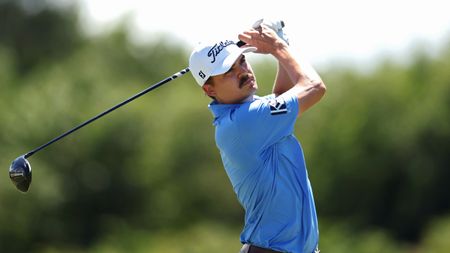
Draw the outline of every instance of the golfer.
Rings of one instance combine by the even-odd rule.
[[[305,164],[302,148],[299,142],[293,134],[296,119],[321,99],[326,89],[320,77],[314,79],[305,72],[298,60],[293,56],[287,43],[266,25],[244,31],[238,38],[247,44],[240,48],[230,40],[199,44],[193,51],[189,60],[189,66],[193,76],[206,95],[213,99],[209,107],[214,116],[215,138],[224,167],[239,201],[245,211],[245,224],[239,240],[244,244],[240,253],[286,252],[293,253],[311,253],[318,252],[318,224],[313,195]],[[273,86],[273,94],[262,97],[255,95],[258,85],[253,71],[245,56],[247,52],[273,55],[278,62],[277,76]]]

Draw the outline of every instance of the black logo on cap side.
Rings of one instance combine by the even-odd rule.
[[[204,79],[206,76],[203,71],[201,71],[198,73],[201,78]]]

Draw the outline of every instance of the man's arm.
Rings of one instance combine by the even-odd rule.
[[[263,25],[258,30],[252,29],[239,35],[239,39],[243,41],[249,45],[257,48],[257,53],[267,54],[271,54],[278,60],[279,66],[277,77],[273,90],[276,95],[280,95],[286,92],[295,94],[299,101],[299,115],[308,109],[320,100],[326,91],[326,88],[322,80],[310,80],[298,62],[290,51],[286,43],[279,38],[271,29]]]
[[[294,86],[294,84],[289,77],[287,72],[286,71],[282,66],[280,62],[278,62],[278,68],[273,90],[272,90],[275,95],[278,96],[284,93],[290,89]],[[313,82],[323,82],[319,75],[315,70],[309,63],[308,61],[301,57],[296,57],[294,56],[297,60],[303,72],[307,79],[311,80]]]
[[[295,85],[290,78],[288,74],[279,61],[278,63],[278,67],[275,82],[272,91],[275,95],[276,96],[278,96],[282,94],[290,89]]]

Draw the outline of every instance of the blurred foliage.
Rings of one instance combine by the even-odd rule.
[[[177,79],[57,143],[29,159],[33,168],[33,182],[28,194],[20,194],[9,181],[6,171],[13,159],[145,88],[186,67],[189,49],[178,47],[162,38],[146,45],[133,45],[123,27],[94,38],[84,37],[77,26],[76,7],[62,9],[46,5],[46,1],[12,1],[0,0],[0,166],[6,170],[0,180],[0,252],[37,252],[42,253],[65,252],[237,252],[240,246],[238,239],[243,220],[243,212],[236,199],[223,169],[213,138],[212,117],[206,106],[209,102],[190,76]],[[439,56],[431,56],[418,47],[408,64],[400,64],[388,58],[371,73],[361,73],[348,66],[335,66],[321,73],[328,88],[325,98],[299,120],[296,134],[302,142],[315,194],[321,229],[321,247],[324,252],[447,252],[450,235],[450,193],[446,182],[450,176],[450,44],[441,48]],[[273,60],[253,64],[263,94],[268,92],[275,73]]]
[[[45,8],[45,0],[24,0],[10,1],[0,0],[0,43],[5,46],[11,49],[16,61],[16,70],[21,74],[28,72],[30,68],[59,60],[70,55],[75,48],[81,43],[81,33],[78,31],[75,12],[71,8],[57,10]]]

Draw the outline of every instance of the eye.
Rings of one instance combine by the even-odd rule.
[[[242,56],[241,60],[240,58],[240,63],[241,65],[246,62],[246,60],[245,56]]]
[[[237,67],[238,69],[238,66],[242,66],[246,61],[245,57],[243,54],[238,60],[238,61],[234,63],[230,69],[226,72],[223,74],[227,76],[228,75],[233,72]]]
[[[228,71],[224,73],[224,75],[228,75],[233,71],[235,66],[233,65]]]

